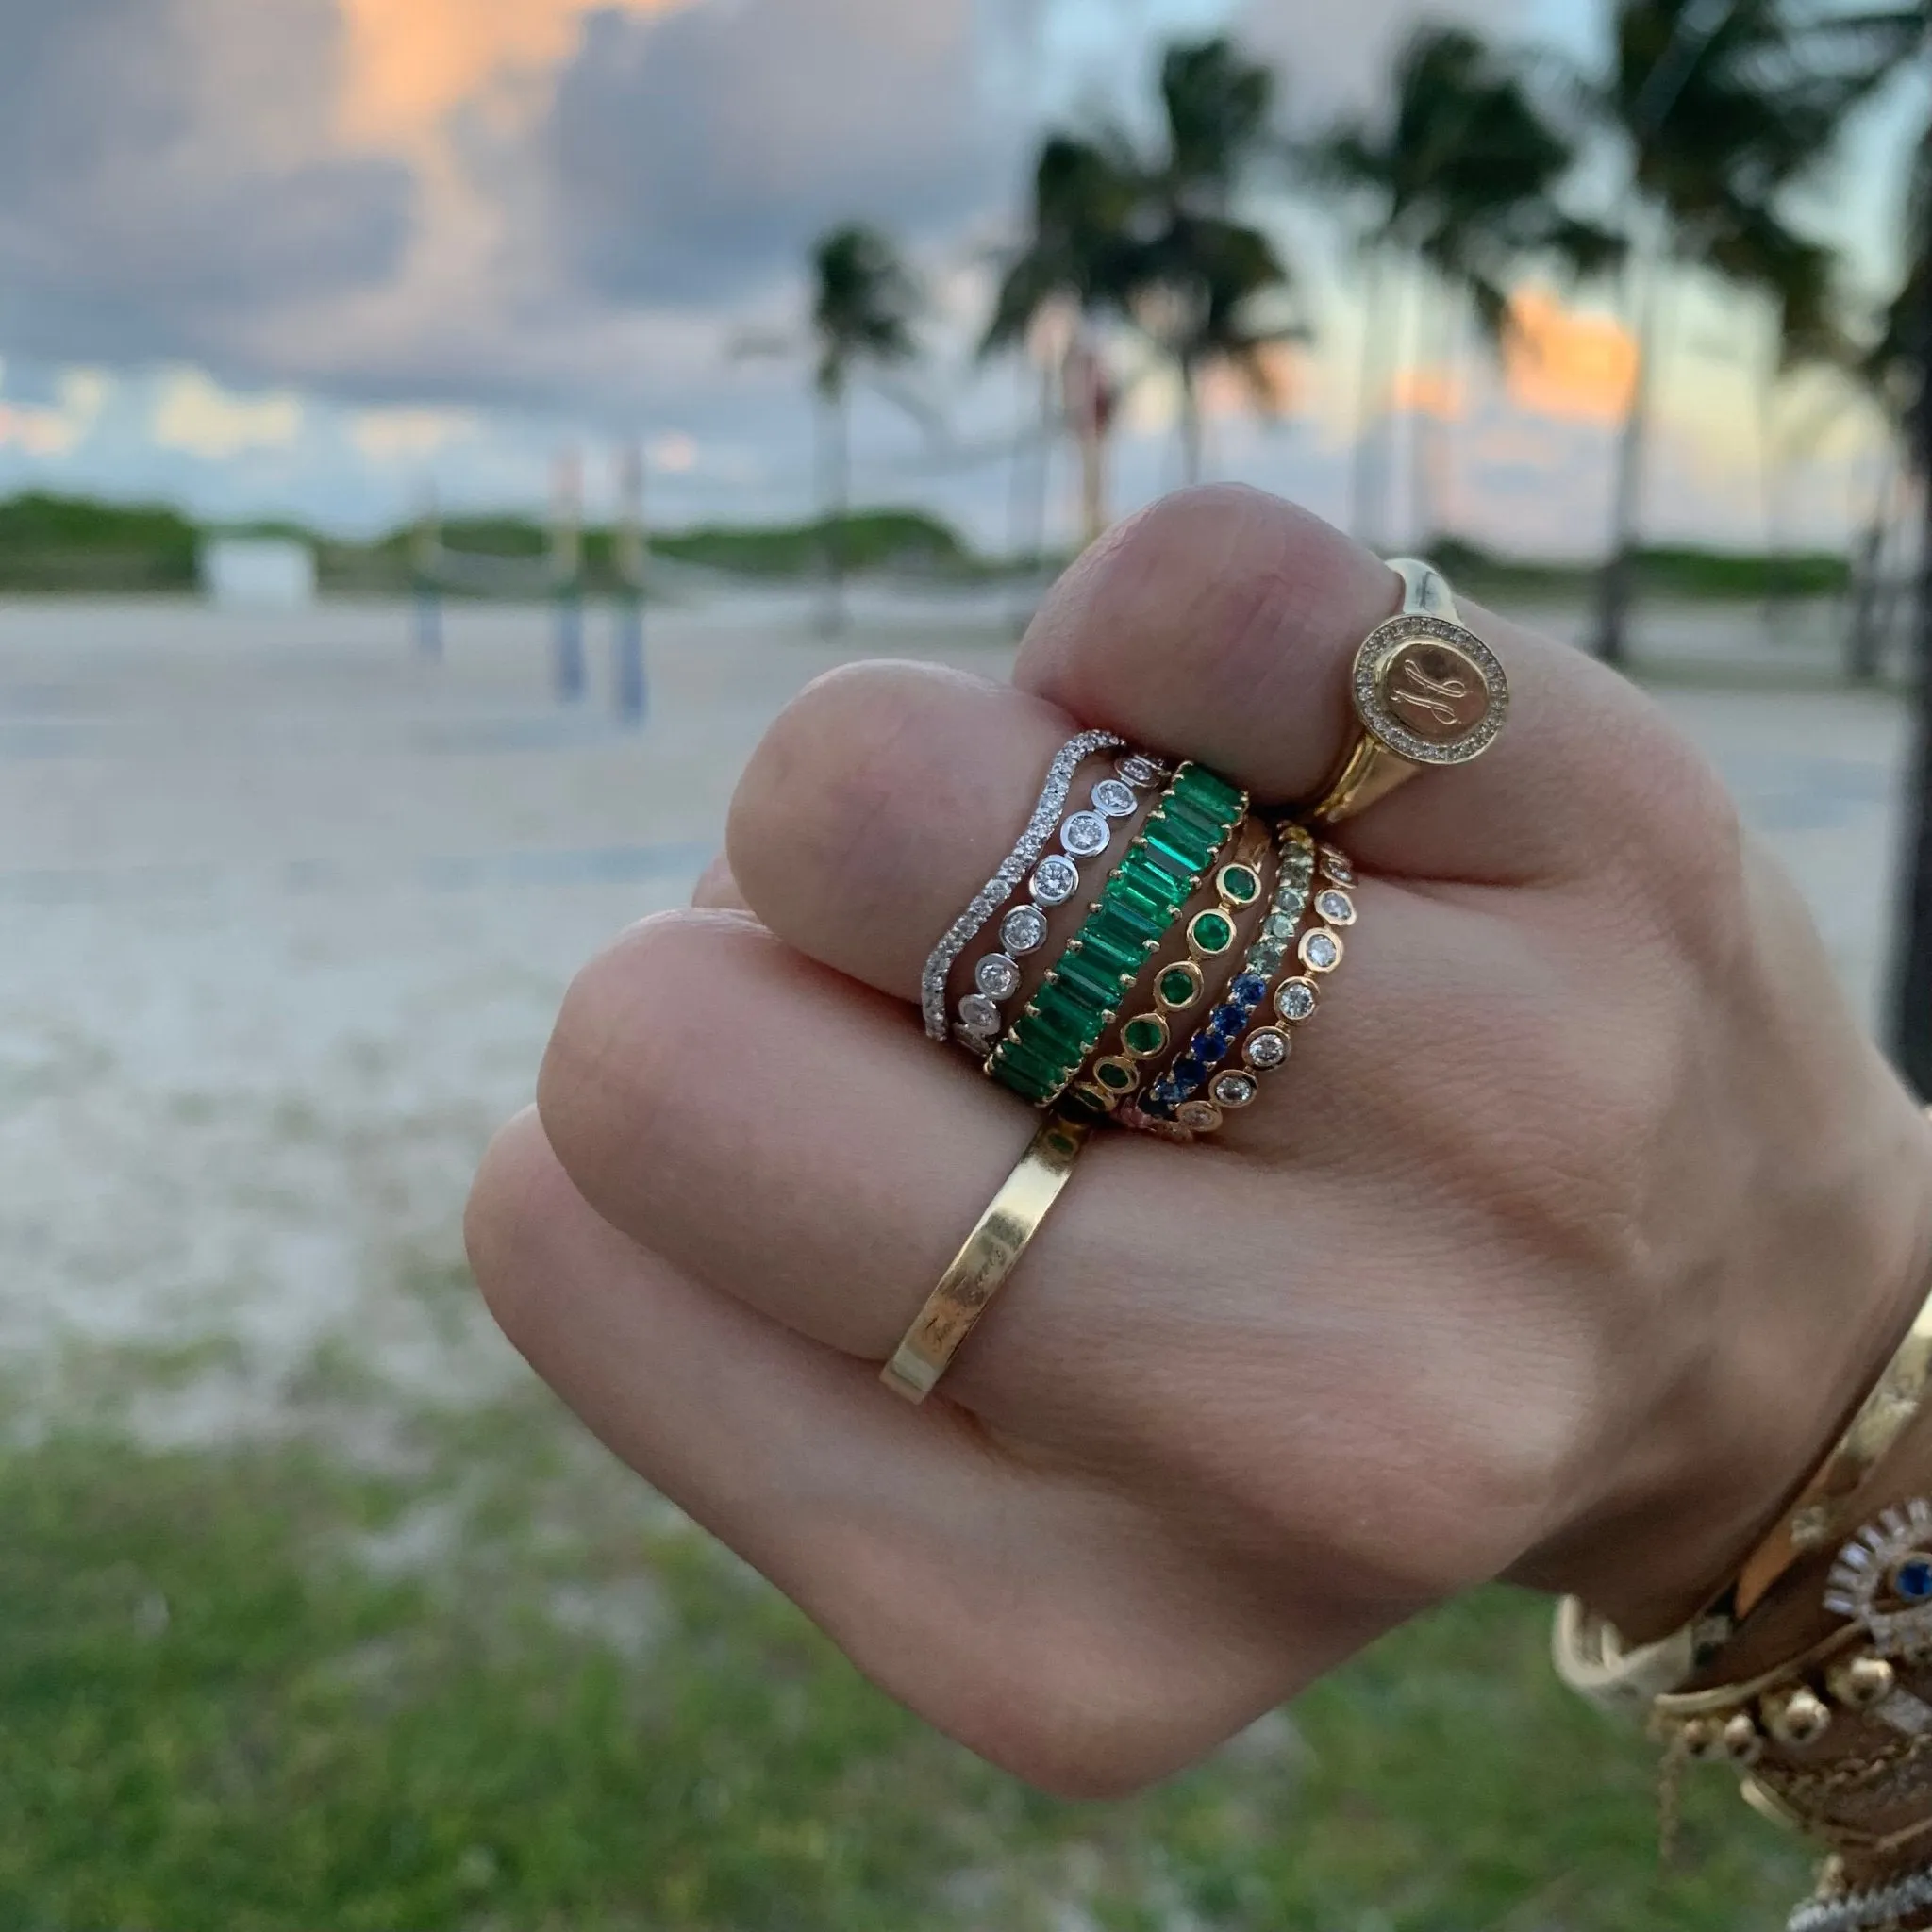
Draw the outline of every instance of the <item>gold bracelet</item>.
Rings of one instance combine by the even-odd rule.
[[[1041,1128],[961,1248],[882,1374],[884,1384],[916,1406],[924,1403],[1022,1257],[1064,1189],[1091,1130],[1086,1122],[1055,1115]]]

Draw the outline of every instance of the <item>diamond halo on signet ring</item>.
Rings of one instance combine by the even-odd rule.
[[[1492,649],[1461,624],[1459,611],[1447,581],[1429,564],[1403,558],[1390,564],[1404,585],[1404,609],[1372,632],[1356,656],[1351,694],[1361,731],[1340,772],[1308,815],[1310,824],[1329,827],[1355,817],[1423,770],[1465,764],[1483,755],[1499,738],[1508,718],[1510,696],[1507,675]]]

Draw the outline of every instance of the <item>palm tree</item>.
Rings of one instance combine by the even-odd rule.
[[[1091,360],[1091,381],[1100,379],[1098,358],[1088,339],[1109,323],[1124,318],[1132,302],[1135,278],[1133,228],[1141,192],[1131,162],[1114,145],[1057,132],[1042,142],[1035,166],[1030,236],[1008,260],[981,344],[982,357],[1025,346],[1043,319],[1059,312],[1071,320],[1059,370],[1042,368],[1042,429],[1049,438],[1061,408],[1061,378],[1067,366]],[[1096,535],[1105,516],[1105,447],[1108,412],[1096,394],[1079,414],[1089,536]]]
[[[1900,1066],[1923,1097],[1932,1101],[1932,123],[1927,123],[1913,147],[1902,286],[1867,370],[1902,428],[1901,447],[1920,484],[1924,522],[1918,608],[1918,720],[1907,831],[1907,858],[1900,920],[1892,1033]],[[1840,48],[1851,35],[1854,60],[1865,54],[1861,80],[1875,86],[1897,75],[1920,71],[1932,47],[1932,0],[1904,0],[1902,4],[1849,18],[1826,18],[1820,34]]]
[[[811,324],[816,354],[815,387],[819,404],[819,464],[824,522],[820,545],[826,591],[822,623],[828,635],[843,630],[845,619],[843,586],[845,525],[850,508],[850,402],[854,377],[862,368],[886,369],[911,361],[918,352],[914,329],[922,301],[919,285],[889,238],[862,225],[847,225],[824,235],[810,252],[813,287]]]
[[[982,348],[987,354],[1024,342],[1043,315],[1059,310],[1074,320],[1063,363],[1065,399],[1081,437],[1089,538],[1105,526],[1105,441],[1112,411],[1113,381],[1101,350],[1109,328],[1131,324],[1175,367],[1183,392],[1183,444],[1191,481],[1202,464],[1198,385],[1208,367],[1224,363],[1243,375],[1257,396],[1273,396],[1265,350],[1300,332],[1261,313],[1266,300],[1290,289],[1290,274],[1265,235],[1232,219],[1231,208],[1243,181],[1274,146],[1274,74],[1223,37],[1174,44],[1163,55],[1158,81],[1165,133],[1159,153],[1144,158],[1117,127],[1086,137],[1056,132],[1045,140],[1035,169],[1032,234],[1008,265]]]
[[[1143,169],[1151,231],[1128,273],[1136,320],[1178,377],[1184,476],[1192,485],[1203,472],[1202,378],[1214,367],[1235,372],[1264,412],[1282,406],[1271,349],[1307,337],[1307,326],[1282,310],[1294,287],[1292,274],[1268,235],[1233,218],[1235,198],[1260,163],[1282,148],[1274,126],[1278,81],[1272,68],[1245,57],[1231,39],[1224,36],[1172,45],[1163,55],[1158,82],[1165,126],[1165,151]]]
[[[1778,324],[1781,366],[1809,354],[1825,329],[1835,257],[1790,226],[1780,210],[1786,192],[1826,157],[1857,90],[1848,77],[1808,58],[1805,22],[1788,0],[1617,0],[1611,71],[1588,95],[1597,114],[1623,140],[1632,185],[1630,298],[1639,363],[1619,441],[1610,555],[1601,576],[1597,643],[1606,661],[1624,661],[1658,350],[1659,296],[1668,275],[1700,267],[1769,300]]]
[[[1227,369],[1239,377],[1262,413],[1277,414],[1284,403],[1274,349],[1307,339],[1308,331],[1298,320],[1270,321],[1266,310],[1292,291],[1292,276],[1267,236],[1254,228],[1217,217],[1180,215],[1145,250],[1142,291],[1135,305],[1137,320],[1178,375],[1183,473],[1189,486],[1200,482],[1204,470],[1203,379],[1214,369]]]
[[[1884,424],[1888,441],[1884,471],[1874,493],[1873,513],[1857,547],[1853,605],[1846,638],[1846,675],[1851,683],[1874,682],[1881,672],[1885,621],[1882,577],[1886,544],[1903,483],[1921,469],[1914,451],[1914,406],[1920,387],[1915,341],[1923,302],[1925,252],[1922,246],[1916,265],[1909,267],[1899,293],[1881,316],[1876,339],[1850,367],[1853,377]],[[1875,85],[1914,64],[1932,44],[1932,0],[1863,14],[1827,13],[1813,24],[1807,47],[1813,60],[1842,68],[1846,64]],[[1932,204],[1932,126],[1928,126],[1917,148],[1915,182],[1908,195],[1907,225],[1923,228],[1924,216],[1909,212]]]
[[[1561,209],[1555,195],[1577,159],[1575,143],[1556,128],[1509,60],[1464,27],[1424,26],[1397,54],[1389,112],[1377,121],[1343,123],[1301,151],[1303,170],[1315,181],[1348,193],[1362,210],[1358,238],[1367,264],[1351,524],[1365,541],[1382,535],[1387,446],[1378,447],[1378,420],[1407,295],[1419,308],[1442,291],[1474,314],[1492,346],[1500,343],[1509,325],[1508,286],[1525,260],[1544,257],[1574,275],[1601,273],[1622,255],[1619,238]],[[1403,277],[1393,299],[1384,299],[1391,276]]]

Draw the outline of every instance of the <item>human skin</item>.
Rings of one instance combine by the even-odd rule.
[[[1424,1607],[1493,1578],[1582,1596],[1635,1638],[1660,1634],[1700,1605],[1807,1475],[1909,1324],[1932,1270],[1932,1129],[1846,1011],[1805,910],[1695,752],[1632,687],[1578,655],[1478,610],[1464,613],[1505,659],[1515,692],[1509,730],[1482,762],[1417,777],[1341,835],[1365,877],[1348,958],[1288,1066],[1211,1146],[1098,1135],[1061,1203],[931,1404],[914,1410],[879,1387],[878,1370],[1037,1124],[1029,1110],[922,1034],[915,1008],[925,953],[1008,848],[1056,747],[1084,724],[1212,766],[1272,806],[1317,794],[1350,738],[1346,674],[1361,637],[1398,607],[1388,570],[1315,519],[1257,492],[1215,488],[1171,499],[1115,530],[1059,584],[1030,631],[1010,688],[915,665],[850,667],[802,694],[751,760],[700,907],[645,922],[586,969],[569,993],[530,1110],[491,1148],[468,1213],[471,1257],[488,1304],[520,1350],[616,1453],[796,1600],[878,1685],[988,1758],[1058,1794],[1114,1796],[1175,1772]]]

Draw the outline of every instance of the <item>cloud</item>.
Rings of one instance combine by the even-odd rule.
[[[1394,48],[1420,25],[1457,20],[1501,39],[1514,38],[1531,23],[1532,0],[1349,0],[1344,16],[1333,0],[1242,0],[1236,16],[1243,40],[1281,67],[1291,105],[1332,107],[1340,96],[1357,101],[1376,92]]]
[[[249,396],[230,394],[199,370],[185,369],[170,373],[161,383],[151,420],[152,440],[160,448],[176,450],[206,459],[225,459],[254,450],[292,447],[301,438],[306,415],[301,398],[284,391]]]
[[[434,135],[454,111],[479,100],[507,94],[562,67],[576,49],[585,15],[596,12],[648,14],[663,11],[691,0],[341,0],[348,37],[347,83],[342,103],[342,124],[351,138],[408,148]]]
[[[481,432],[481,423],[474,412],[449,409],[392,408],[357,412],[350,421],[347,433],[354,446],[371,461],[382,464],[419,463],[436,456],[457,442],[472,441]]]
[[[588,284],[611,299],[670,304],[714,301],[741,293],[793,267],[809,239],[830,223],[856,218],[928,235],[983,210],[1005,186],[1017,128],[979,83],[985,71],[975,8],[965,0],[715,0],[654,22],[605,11],[589,18],[581,50],[560,83],[547,135],[559,231]]]
[[[380,280],[394,265],[410,219],[409,174],[396,163],[341,153],[332,126],[331,79],[341,54],[340,20],[331,0],[0,0],[0,325],[8,349],[32,357],[123,361],[175,355],[243,361],[259,313]]]

